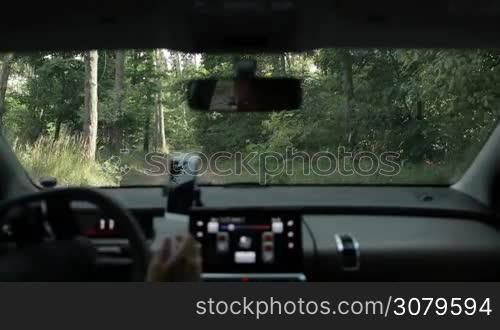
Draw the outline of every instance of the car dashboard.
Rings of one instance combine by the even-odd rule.
[[[201,205],[193,208],[180,225],[185,231],[189,230],[202,244],[204,280],[209,281],[464,281],[496,280],[500,278],[500,238],[496,213],[464,194],[447,187],[300,186],[200,186]],[[100,215],[93,206],[83,203],[74,203],[72,207],[85,234],[92,239],[98,251],[100,280],[130,280],[131,262],[127,242],[118,224]],[[179,220],[166,210],[168,197],[160,187],[123,187],[101,189],[105,193],[118,200],[134,213],[152,246],[163,236],[179,231]]]

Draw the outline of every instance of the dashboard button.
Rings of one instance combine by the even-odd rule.
[[[207,225],[207,232],[210,233],[217,233],[219,230],[219,223],[214,221],[209,221]]]
[[[256,262],[256,253],[253,251],[236,251],[234,257],[235,263],[242,264],[252,264]]]
[[[274,262],[274,244],[271,242],[264,242],[262,246],[262,261],[265,263],[270,263]]]
[[[246,236],[241,236],[238,244],[240,248],[245,249],[250,249],[252,245],[252,239],[250,237]]]
[[[217,252],[221,253],[225,253],[229,251],[229,237],[227,232],[219,232],[215,235],[217,235],[216,240],[217,240],[216,245]]]
[[[272,242],[274,238],[274,236],[272,232],[264,232],[262,235],[262,241],[265,242]]]
[[[283,233],[284,228],[283,223],[284,222],[278,221],[274,221],[276,222],[272,222],[272,231],[277,234],[279,234]]]

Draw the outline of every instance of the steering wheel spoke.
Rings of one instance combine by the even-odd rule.
[[[73,239],[81,234],[80,229],[70,207],[71,200],[60,199],[62,200],[50,200],[43,202],[42,207],[44,212],[45,220],[49,225],[54,237],[59,240],[68,240]]]
[[[23,196],[0,203],[0,229],[5,223],[13,226],[23,226],[27,228],[16,228],[15,232],[25,234],[34,228],[44,233],[51,232],[56,241],[71,241],[81,233],[78,224],[71,211],[71,202],[76,201],[88,202],[97,206],[103,214],[105,214],[121,224],[129,242],[131,256],[133,261],[134,279],[142,281],[146,273],[151,253],[149,245],[141,228],[132,214],[117,201],[96,190],[85,188],[73,188],[61,188],[49,190]],[[37,205],[39,216],[19,217],[13,219],[7,216],[13,209],[20,209],[25,213],[32,205]],[[31,220],[35,218],[35,222],[30,229]],[[29,241],[24,237],[23,241]]]

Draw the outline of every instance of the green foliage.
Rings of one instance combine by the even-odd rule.
[[[86,160],[81,152],[82,139],[78,136],[71,136],[63,132],[57,140],[50,137],[41,137],[31,144],[26,143],[24,144],[17,140],[13,142],[13,149],[24,167],[35,181],[44,176],[51,176],[57,178],[59,185],[76,185],[103,186],[113,186],[118,184],[121,178],[120,167],[111,160],[103,161],[96,161]]]
[[[101,156],[120,155],[111,146],[112,135],[117,127],[123,131],[124,147],[136,152],[146,153],[153,144],[155,97],[161,91],[167,142],[175,151],[200,150],[210,154],[220,151],[236,152],[269,151],[283,152],[287,148],[310,152],[333,150],[343,146],[352,151],[399,152],[405,165],[403,173],[396,178],[372,177],[371,182],[401,183],[448,182],[463,172],[495,126],[500,114],[500,52],[496,50],[324,49],[298,54],[239,54],[199,55],[162,51],[162,69],[155,72],[153,50],[131,50],[126,52],[125,81],[123,112],[118,114],[115,108],[114,74],[114,52],[102,51],[99,55],[99,148]],[[78,136],[82,130],[84,64],[80,53],[51,52],[17,55],[14,62],[7,100],[4,134],[16,142],[15,147],[26,167],[35,175],[53,175],[68,183],[91,184],[116,184],[121,180],[123,164],[113,161],[78,164],[79,154],[68,151],[80,149],[78,139],[68,136]],[[294,76],[303,79],[304,96],[302,109],[294,112],[246,114],[197,113],[189,110],[185,99],[186,89],[185,80],[200,77],[234,77],[233,64],[240,59],[256,59],[258,76]],[[347,125],[345,110],[346,97],[342,82],[345,56],[349,57],[353,83],[352,141],[345,146],[345,132]],[[332,177],[321,182],[365,182],[365,179]],[[275,182],[307,182],[307,178],[275,178]],[[65,164],[58,164],[55,158],[48,161],[42,160],[48,154],[63,157]],[[429,176],[429,168],[436,173]]]

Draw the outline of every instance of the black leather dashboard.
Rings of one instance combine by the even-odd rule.
[[[472,280],[497,280],[500,273],[500,234],[495,227],[477,221],[449,218],[435,218],[404,216],[317,215],[305,215],[304,220],[312,231],[317,251],[309,238],[304,241],[305,261],[316,260],[305,265],[318,279],[327,281],[348,280],[381,281],[445,280],[449,281]],[[359,244],[359,269],[354,271],[344,270],[339,261],[339,252],[334,238],[336,234],[350,234]]]
[[[500,280],[500,236],[496,213],[482,204],[463,194],[446,187],[369,187],[357,186],[341,187],[295,186],[245,187],[201,186],[201,198],[204,206],[227,210],[247,209],[266,210],[286,210],[300,213],[303,218],[303,243],[304,269],[308,279],[316,281],[383,281],[444,280],[449,281]],[[167,200],[161,188],[140,188],[102,189],[105,193],[111,195],[135,213],[147,218],[164,215]],[[358,267],[349,269],[342,263],[342,252],[338,242],[342,234],[355,240]],[[90,211],[90,205],[74,203],[74,209]]]

